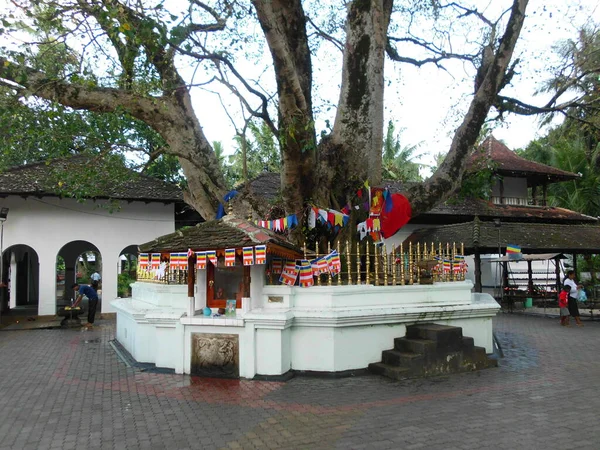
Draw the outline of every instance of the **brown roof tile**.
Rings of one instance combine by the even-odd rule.
[[[159,237],[139,246],[140,252],[182,252],[191,249],[195,251],[214,250],[266,244],[279,246],[300,257],[303,251],[281,236],[269,230],[258,227],[231,214],[225,216],[221,219],[204,222],[192,227],[183,228],[173,233]]]

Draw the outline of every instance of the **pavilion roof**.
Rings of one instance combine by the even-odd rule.
[[[29,196],[62,196],[61,189],[56,183],[61,174],[65,174],[66,178],[73,179],[80,173],[85,173],[91,165],[95,165],[95,173],[102,173],[104,163],[102,159],[87,155],[80,155],[71,157],[56,159],[51,161],[28,164],[14,167],[0,173],[0,198],[10,195]],[[86,182],[94,193],[90,197],[98,199],[110,199],[134,201],[179,202],[183,201],[183,195],[181,189],[177,186],[152,177],[140,174],[130,169],[123,168],[120,170],[129,171],[132,175],[125,180],[117,181],[97,176],[95,182],[93,176],[87,177]],[[89,182],[90,177],[93,181]]]
[[[240,218],[230,213],[221,219],[204,222],[191,227],[182,228],[173,233],[161,236],[149,242],[140,245],[139,249],[141,253],[160,252],[184,252],[190,249],[194,251],[216,250],[266,244],[268,251],[292,258],[302,257],[303,251],[283,237],[270,230],[260,227],[251,222]]]
[[[509,244],[519,245],[524,253],[600,253],[600,225],[576,224],[516,223],[501,223],[499,227],[493,222],[476,219],[470,222],[432,227],[415,230],[405,241],[405,246],[411,241],[414,245],[418,242],[437,245],[438,242],[464,244],[466,253],[473,253],[476,249],[482,253],[497,253],[499,247],[503,249]]]
[[[522,158],[504,144],[490,135],[481,145],[478,151],[476,151],[471,155],[468,163],[471,170],[476,170],[480,162],[485,161],[490,161],[496,165],[495,172],[501,175],[519,177],[527,177],[529,185],[549,183],[572,180],[580,177],[576,174],[543,164]]]

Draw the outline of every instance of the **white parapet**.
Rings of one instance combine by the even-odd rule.
[[[352,286],[317,286],[309,288],[281,286],[262,286],[252,291],[252,299],[246,299],[252,308],[238,310],[236,317],[206,318],[199,316],[190,317],[186,315],[188,299],[185,286],[169,286],[146,283],[135,283],[133,298],[112,303],[117,311],[117,339],[138,360],[173,368],[178,372],[190,373],[192,349],[190,345],[193,334],[239,336],[239,377],[251,378],[257,375],[282,375],[290,370],[305,371],[334,372],[366,368],[370,363],[380,361],[382,351],[393,347],[394,339],[405,335],[407,325],[418,323],[437,323],[463,327],[463,335],[473,337],[477,346],[485,347],[488,354],[493,351],[492,319],[500,307],[488,294],[473,294],[470,280],[429,285],[383,286],[362,285]]]

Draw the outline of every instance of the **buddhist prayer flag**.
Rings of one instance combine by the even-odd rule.
[[[329,272],[330,272],[333,277],[341,272],[341,261],[339,255],[336,250],[335,250],[325,257],[327,261],[328,265]]]
[[[289,286],[294,286],[294,283],[295,285],[298,274],[298,269],[296,266],[295,262],[291,262],[292,266],[291,266],[289,271],[284,270],[279,279],[280,282]],[[286,263],[286,267],[288,267],[288,263]]]
[[[197,261],[196,265],[197,269],[203,270],[206,269],[206,252],[202,251],[204,252],[197,252],[196,255]]]
[[[444,273],[450,273],[451,269],[451,261],[445,259],[443,263]]]
[[[320,275],[320,269],[318,263],[319,259],[315,259],[310,261],[311,266],[312,274],[316,277]]]
[[[147,269],[149,264],[149,255],[146,253],[141,253],[140,255],[139,253],[138,264],[140,269]]]
[[[258,264],[265,264],[266,262],[266,245],[257,245],[259,246],[255,246],[255,263]]]
[[[506,248],[506,253],[509,259],[521,259],[522,257],[521,251],[521,247],[517,245],[512,244],[508,244]]]
[[[253,247],[243,247],[243,265],[245,266],[249,266],[254,264],[254,251]]]
[[[299,268],[299,275],[300,279],[299,280],[300,286],[305,287],[310,287],[314,285],[314,281],[312,268],[310,263],[306,260],[301,260]]]
[[[235,250],[234,248],[232,249],[226,249],[225,252],[225,266],[227,267],[231,267],[235,266]]]
[[[272,273],[275,274],[281,274],[283,269],[283,262],[281,258],[273,258],[272,261]]]
[[[161,254],[159,253],[153,253],[151,256],[151,269],[159,269],[160,265],[160,260]]]
[[[328,273],[328,262],[325,258],[324,256],[317,261],[317,264],[319,268],[319,274],[324,274]]]
[[[211,251],[206,251],[206,256],[209,261],[216,267],[218,263],[217,260],[216,251],[214,250],[209,250]]]
[[[179,269],[182,270],[187,270],[188,268],[188,253],[179,253]]]
[[[283,272],[281,273],[286,273],[291,274],[295,272],[296,272],[296,265],[295,261],[286,261],[284,266],[283,268]]]

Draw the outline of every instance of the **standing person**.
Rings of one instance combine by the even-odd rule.
[[[97,293],[93,287],[86,285],[80,285],[76,283],[72,285],[72,289],[78,292],[78,296],[74,304],[75,307],[80,303],[84,295],[87,296],[89,301],[88,306],[88,322],[85,326],[88,328],[92,328],[94,322],[96,310],[98,302],[98,297]]]
[[[92,287],[97,291],[98,289],[99,283],[101,279],[101,275],[96,271],[94,271],[94,273],[90,276],[91,282]]]
[[[565,285],[559,295],[558,303],[560,310],[560,322],[562,326],[570,326],[569,321],[568,299],[570,291],[571,291],[571,287]]]
[[[583,326],[580,317],[577,301],[578,292],[577,288],[577,284],[575,281],[575,273],[573,270],[569,270],[563,284],[570,287],[568,302],[568,307],[570,315],[574,318],[578,326]]]

